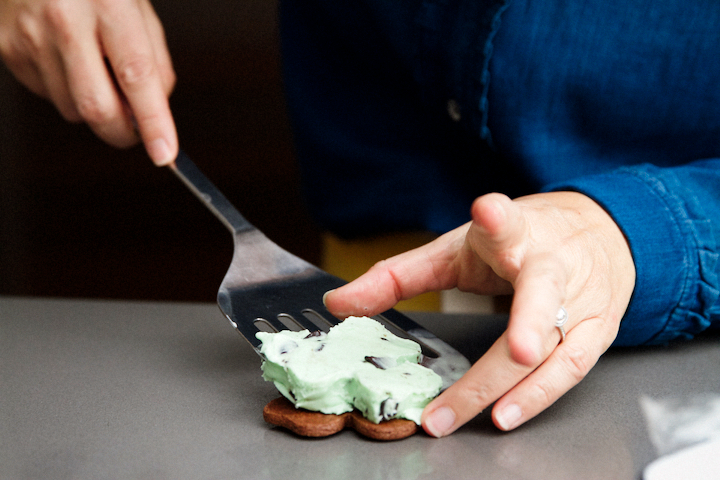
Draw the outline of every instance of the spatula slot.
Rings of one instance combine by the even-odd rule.
[[[399,337],[414,341],[419,344],[423,355],[428,358],[436,358],[440,356],[437,351],[429,346],[420,338],[418,338],[410,334],[405,330],[397,326],[390,320],[381,315],[373,317],[373,318],[385,326],[390,332]]]
[[[268,333],[276,333],[277,329],[273,326],[266,320],[262,318],[256,318],[253,322],[256,328],[260,331]]]
[[[300,331],[305,329],[295,318],[288,314],[281,313],[277,315],[277,319],[288,329],[292,331]]]
[[[321,330],[327,332],[335,323],[329,321],[322,315],[316,311],[308,308],[302,311],[303,316],[309,320]]]

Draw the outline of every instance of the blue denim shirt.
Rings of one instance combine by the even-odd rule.
[[[335,2],[322,0],[282,0],[280,10],[286,92],[308,203],[323,226],[348,237],[393,229],[426,228],[442,233],[469,220],[468,207],[476,196],[495,190],[514,196],[540,191],[575,190],[592,197],[609,212],[628,238],[637,270],[636,286],[615,345],[665,343],[675,338],[688,338],[720,321],[719,280],[720,210],[720,3],[700,0],[588,0],[532,2],[528,0],[456,0]]]

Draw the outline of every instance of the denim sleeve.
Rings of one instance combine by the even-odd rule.
[[[720,326],[720,283],[718,255],[720,244],[720,159],[711,159],[671,168],[662,168],[648,164],[621,168],[610,173],[583,177],[548,186],[545,190],[573,190],[588,195],[608,211],[623,231],[629,243],[636,268],[636,283],[629,307],[623,319],[614,345],[619,346],[666,343],[677,338],[690,338],[711,326]]]

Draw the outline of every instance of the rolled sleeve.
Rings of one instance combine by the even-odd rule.
[[[718,257],[715,226],[702,204],[702,196],[698,197],[671,169],[663,169],[648,165],[620,169],[611,173],[583,177],[548,186],[545,190],[571,190],[580,192],[592,198],[612,216],[627,238],[636,268],[636,282],[633,294],[614,345],[619,346],[666,343],[676,338],[689,338],[707,328],[718,311]]]

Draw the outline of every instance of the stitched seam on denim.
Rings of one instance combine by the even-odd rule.
[[[704,305],[698,305],[699,300],[692,298],[696,290],[693,286],[696,280],[702,281],[701,251],[705,250],[704,243],[698,236],[693,225],[694,221],[687,206],[683,204],[678,195],[673,195],[671,190],[659,176],[655,176],[644,170],[640,171],[627,168],[621,170],[634,176],[644,183],[665,206],[674,224],[680,233],[682,239],[692,238],[694,245],[683,242],[685,265],[681,291],[678,297],[678,301],[671,311],[662,329],[646,343],[666,343],[677,336],[689,338],[693,335],[685,330],[690,326],[692,316],[701,315],[698,311]],[[682,188],[680,182],[676,182],[676,188]]]
[[[460,102],[461,107],[467,107],[468,111],[463,116],[463,122],[479,134],[480,138],[492,147],[492,138],[488,125],[488,104],[487,99],[490,80],[490,71],[489,67],[493,51],[493,40],[501,24],[501,16],[509,4],[509,0],[491,0],[483,2],[470,0],[462,3],[454,29],[459,32],[476,32],[471,36],[464,36],[460,33],[454,47],[461,52],[454,61],[458,63],[453,67],[458,71],[454,72],[455,85],[449,87],[453,94]]]

